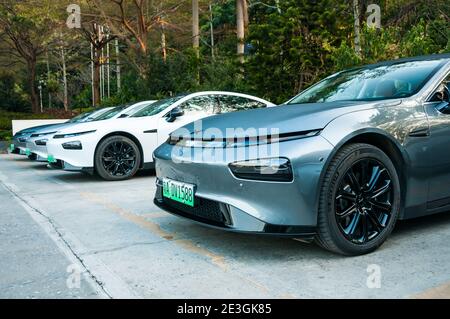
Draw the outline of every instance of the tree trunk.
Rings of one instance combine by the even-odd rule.
[[[117,92],[120,92],[121,88],[121,72],[120,55],[120,51],[119,46],[118,39],[115,40],[116,54],[116,70],[117,88]]]
[[[355,51],[358,56],[361,56],[361,40],[360,19],[360,15],[359,0],[353,0],[353,4],[354,22],[354,33],[355,31],[354,39],[354,43]]]
[[[210,41],[211,49],[211,56],[214,61],[215,59],[215,44],[214,33],[213,18],[212,3],[211,1],[209,5],[210,17],[210,31],[211,43]]]
[[[237,32],[238,43],[237,48],[237,54],[240,62],[244,64],[244,52],[245,48],[244,41],[245,35],[244,14],[244,6],[243,1],[245,0],[236,0],[236,10]]]
[[[242,0],[243,9],[243,13],[244,27],[246,31],[249,25],[249,17],[248,8],[248,4],[247,0]]]
[[[61,50],[62,61],[63,81],[63,102],[65,111],[68,111],[69,107],[68,102],[68,97],[67,78],[66,64],[65,57],[65,52],[63,47]]]
[[[31,108],[33,113],[38,113],[40,112],[39,99],[36,89],[35,83],[36,81],[36,58],[35,58],[27,60],[27,64],[29,77],[28,77],[30,88],[30,96]]]
[[[100,70],[101,66],[100,57],[100,53],[98,49],[94,47],[93,62],[93,97],[94,105],[95,107],[99,105],[100,105]]]
[[[162,55],[164,63],[166,63],[167,59],[167,53],[166,42],[166,38],[165,33],[164,26],[161,26],[161,45]]]
[[[192,0],[192,25],[193,47],[196,52],[197,56],[199,56],[199,45],[200,41],[199,26],[199,9],[198,0]]]
[[[47,75],[47,84],[49,81],[51,76],[50,69],[50,62],[49,57],[48,50],[46,50],[46,57]],[[51,93],[52,92],[48,91],[48,108],[51,109],[52,107],[52,98]]]

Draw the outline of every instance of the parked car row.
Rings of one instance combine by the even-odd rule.
[[[274,104],[258,97],[237,93],[214,91],[207,91],[190,94],[180,95],[157,101],[146,101],[134,104],[102,109],[89,113],[83,114],[63,124],[49,125],[27,129],[15,134],[12,147],[13,151],[27,155],[36,160],[47,161],[54,166],[61,166],[64,170],[96,173],[106,180],[123,180],[133,177],[139,169],[154,168],[153,152],[158,146],[167,140],[169,133],[182,126],[196,120],[212,115],[258,108],[272,107]]]
[[[66,170],[94,170],[106,180],[117,180],[132,177],[140,167],[155,166],[157,189],[153,203],[172,214],[212,227],[230,231],[293,237],[308,241],[315,241],[327,250],[346,255],[358,255],[372,252],[385,242],[399,219],[407,219],[450,210],[450,54],[396,60],[347,70],[329,76],[280,106],[274,107],[271,103],[255,97],[225,92],[204,92],[173,97],[150,104],[135,112],[126,112],[113,119],[84,121],[54,129],[50,127],[39,130],[48,132],[39,139],[46,147],[35,153],[53,163],[60,161]]]

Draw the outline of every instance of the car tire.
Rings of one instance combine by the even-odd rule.
[[[95,170],[100,177],[109,181],[117,181],[129,179],[134,176],[139,169],[141,161],[141,154],[139,148],[134,141],[129,138],[122,136],[110,136],[100,142],[95,153],[94,160]]]
[[[339,150],[329,164],[322,183],[320,194],[318,216],[318,228],[316,242],[325,249],[340,254],[351,256],[366,254],[372,252],[382,245],[391,233],[398,218],[401,204],[401,195],[399,178],[395,167],[389,157],[380,149],[372,145],[359,143],[345,146]]]

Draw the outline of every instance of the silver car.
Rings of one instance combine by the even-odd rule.
[[[450,96],[449,91],[450,69],[450,54],[396,60],[343,71],[328,77],[300,94],[282,106],[210,117],[199,123],[192,123],[172,133],[169,140],[155,151],[157,180],[156,205],[169,212],[223,230],[296,237],[315,241],[328,250],[345,255],[357,255],[372,252],[382,244],[392,231],[398,219],[407,219],[450,210]]]
[[[12,144],[10,145],[10,149],[11,153],[25,155],[35,158],[36,156],[31,153],[27,146],[27,142],[31,137],[39,132],[44,132],[48,130],[52,131],[58,127],[70,124],[83,122],[92,120],[94,118],[100,116],[113,108],[107,107],[82,113],[63,123],[55,124],[49,124],[37,126],[32,127],[24,129],[16,133],[13,137]]]

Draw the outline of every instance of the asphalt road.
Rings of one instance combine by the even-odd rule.
[[[149,171],[131,180],[122,182],[106,182],[88,175],[47,169],[45,164],[33,162],[19,155],[0,155],[0,298],[295,298],[450,298],[450,213],[400,223],[386,244],[378,251],[369,255],[351,258],[334,255],[312,244],[307,244],[288,239],[228,233],[203,227],[163,212],[154,206],[152,201],[155,188],[155,176]]]

